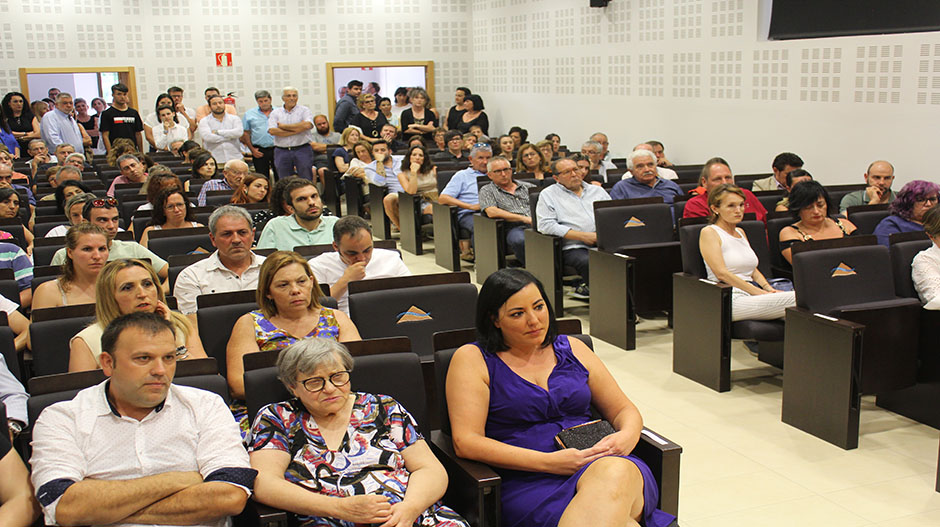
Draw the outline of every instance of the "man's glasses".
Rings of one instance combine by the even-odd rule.
[[[325,387],[327,379],[320,377],[313,377],[300,382],[309,393],[316,393],[322,391]],[[341,387],[349,383],[350,379],[350,371],[340,371],[330,375],[328,379],[331,384],[336,387]]]
[[[91,201],[93,208],[103,208],[107,207],[109,208],[118,206],[118,201],[112,197],[103,198],[97,199]]]

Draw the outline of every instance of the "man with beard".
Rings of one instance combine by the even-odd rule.
[[[321,183],[324,181],[325,174],[329,166],[329,159],[327,153],[327,146],[331,144],[339,144],[341,138],[340,134],[331,130],[329,122],[325,115],[319,114],[313,117],[314,128],[311,145],[314,152],[314,165],[317,169],[318,177]]]
[[[333,242],[332,227],[338,218],[334,216],[321,216],[323,207],[319,193],[314,183],[306,179],[292,178],[286,185],[283,193],[285,197],[284,204],[285,209],[294,212],[289,216],[281,216],[270,220],[264,227],[257,249],[273,248],[290,251],[299,246],[326,244]]]
[[[223,164],[234,159],[242,159],[239,142],[244,132],[242,121],[238,116],[227,113],[224,99],[218,95],[214,95],[209,100],[210,114],[199,122],[198,129],[206,148],[213,156],[218,164]]]

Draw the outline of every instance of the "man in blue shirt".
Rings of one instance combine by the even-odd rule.
[[[471,150],[469,158],[470,162],[470,167],[456,173],[441,192],[438,201],[442,205],[459,207],[458,216],[458,225],[471,233],[471,239],[459,241],[461,249],[461,258],[472,261],[473,257],[472,248],[473,221],[472,212],[480,210],[477,178],[486,175],[487,164],[492,156],[492,150],[489,145],[482,143],[477,143]]]
[[[660,196],[667,203],[672,203],[675,198],[682,195],[681,188],[674,182],[661,178],[657,172],[657,161],[654,153],[643,149],[634,151],[627,156],[627,167],[633,176],[616,183],[610,193],[611,199],[628,199]]]
[[[266,177],[270,177],[270,171],[274,166],[274,138],[268,131],[268,119],[273,109],[271,94],[266,90],[259,90],[254,94],[258,107],[249,109],[243,117],[243,125],[244,131],[241,141],[251,151],[255,172],[262,174]],[[275,178],[277,179],[276,169]]]
[[[77,153],[84,153],[84,145],[91,145],[91,139],[75,119],[72,95],[63,92],[58,94],[54,109],[46,113],[40,122],[41,138],[47,145],[71,144]]]

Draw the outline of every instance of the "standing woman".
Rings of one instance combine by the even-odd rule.
[[[192,137],[192,133],[187,125],[178,122],[177,112],[170,106],[164,105],[157,108],[157,117],[160,123],[151,129],[151,134],[154,140],[154,144],[157,150],[164,151],[176,152],[183,143]]]
[[[543,179],[547,176],[551,177],[551,172],[548,161],[544,157],[540,150],[530,143],[527,143],[522,145],[518,151],[515,170],[517,174],[524,173],[532,173],[535,179]]]
[[[375,95],[364,93],[357,98],[357,105],[361,112],[351,118],[350,124],[361,128],[361,138],[371,143],[380,139],[380,133],[383,126],[388,122],[385,116],[376,109]]]
[[[96,281],[99,273],[108,260],[110,242],[104,229],[91,223],[83,223],[70,228],[66,235],[66,259],[62,266],[62,273],[57,279],[44,282],[35,289],[32,305],[32,309],[81,304],[94,304],[96,299]]]
[[[438,116],[435,111],[427,106],[429,102],[429,97],[427,91],[422,88],[418,87],[411,90],[410,94],[411,108],[403,111],[401,117],[401,126],[403,137],[409,138],[415,136],[420,136],[427,142],[433,141],[433,133],[438,125]]]
[[[30,103],[30,109],[33,114],[37,120],[41,122],[43,115],[48,112],[53,108],[43,100],[37,100]]]
[[[20,146],[21,152],[27,151],[29,141],[33,139],[40,139],[40,128],[39,119],[35,116],[27,103],[26,97],[21,92],[11,92],[6,94],[0,103],[0,107],[2,107],[2,112],[10,127]]]
[[[483,135],[488,135],[488,117],[483,111],[485,107],[482,98],[477,94],[473,94],[468,97],[464,103],[465,112],[462,116],[458,123],[458,130],[463,133],[471,132],[471,128],[475,126],[479,127]]]
[[[76,119],[81,126],[85,129],[88,134],[92,139],[92,149],[96,146],[99,135],[97,116],[89,115],[89,107],[87,101],[81,98],[76,98],[74,101],[74,106],[76,114]]]
[[[95,118],[96,124],[93,136],[91,132],[88,132],[92,139],[93,154],[106,154],[106,148],[104,144],[100,139],[100,133],[98,129],[101,115],[108,107],[104,99],[97,97],[92,99],[91,104],[92,107],[96,112],[93,117]]]

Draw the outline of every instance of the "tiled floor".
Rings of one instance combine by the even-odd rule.
[[[640,407],[646,425],[683,446],[679,520],[682,527],[790,526],[825,526],[940,527],[940,493],[934,491],[938,459],[938,431],[876,407],[870,397],[863,400],[859,448],[847,452],[780,422],[782,377],[752,358],[740,344],[735,342],[732,391],[719,394],[671,372],[672,335],[664,319],[640,321],[636,350],[626,351],[595,339],[595,349],[630,398]],[[433,252],[418,257],[404,251],[403,258],[413,273],[444,272],[434,264]],[[577,316],[589,328],[587,304],[566,298],[567,316]]]

